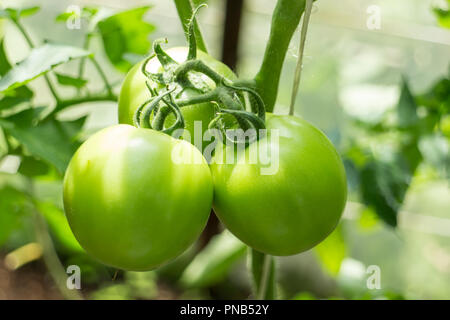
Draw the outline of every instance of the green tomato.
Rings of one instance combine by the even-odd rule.
[[[205,226],[212,206],[213,190],[212,179],[208,165],[199,151],[189,143],[150,129],[139,129],[129,125],[117,125],[102,130],[90,137],[76,152],[69,165],[64,178],[64,207],[69,224],[76,238],[84,249],[103,263],[122,269],[140,271],[152,269],[178,256],[196,240]]]
[[[336,226],[345,207],[347,191],[345,171],[340,158],[332,144],[322,132],[307,122],[296,117],[267,114],[266,124],[268,131],[268,136],[240,150],[232,146],[218,147],[210,167],[214,183],[214,210],[225,226],[243,242],[257,250],[272,255],[292,255],[308,250],[326,238]],[[235,155],[229,157],[232,161],[225,160],[235,150]],[[268,155],[266,162],[264,154]],[[277,142],[276,131],[279,137]]]
[[[133,125],[133,117],[136,109],[146,101],[151,98],[148,88],[146,86],[146,79],[141,70],[144,60],[134,66],[127,75],[122,86],[119,98],[119,123],[128,124]],[[185,122],[185,129],[189,132],[192,143],[194,140],[194,121],[201,121],[202,129],[202,134],[207,130],[209,122],[214,118],[215,114],[214,103],[202,103],[182,107],[182,112]],[[201,51],[198,51],[197,58],[201,60],[213,70],[229,79],[237,78],[227,66]],[[186,59],[188,54],[188,47],[176,47],[167,50],[166,53],[179,63],[183,63]],[[146,67],[147,72],[156,73],[162,71],[162,66],[157,58],[153,56]],[[187,88],[180,93],[177,98],[189,98],[199,94],[195,89]],[[206,76],[197,74],[196,76],[204,82],[211,89],[215,88],[214,82]],[[171,125],[174,121],[173,115],[169,115],[166,123],[166,127]],[[151,87],[159,89],[159,84],[149,80]]]

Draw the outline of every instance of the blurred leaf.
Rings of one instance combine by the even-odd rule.
[[[73,12],[64,12],[56,16],[55,21],[60,22],[66,22],[69,18],[73,17],[77,17],[77,15],[75,11],[71,11]]]
[[[25,86],[10,91],[7,95],[0,99],[0,110],[9,108],[23,102],[28,101],[32,98],[33,92]],[[12,68],[6,56],[3,39],[0,43],[0,74],[2,77]]]
[[[65,251],[73,253],[85,253],[84,249],[80,245],[73,234],[66,218],[63,211],[51,203],[49,202],[40,202],[36,203],[38,211],[43,215],[46,220],[48,224],[52,234]]]
[[[317,299],[312,293],[308,292],[301,292],[297,294],[291,299],[294,300],[317,300]]]
[[[20,165],[18,171],[19,173],[29,177],[32,177],[44,175],[48,173],[50,169],[48,165],[44,162],[34,157],[30,156],[23,156],[21,160]]]
[[[155,272],[151,271],[149,272],[126,272],[125,275],[126,284],[130,286],[132,294],[133,294],[133,298],[146,299],[153,299],[157,296],[158,292],[156,281],[156,276]]]
[[[105,287],[104,287],[95,291],[91,294],[91,298],[97,300],[128,300],[133,298],[132,294],[131,289],[128,285],[124,284],[116,284]]]
[[[361,184],[361,190],[363,201],[365,204],[374,209],[378,216],[389,225],[395,227],[397,226],[397,213],[401,205],[401,202],[408,186],[404,181],[399,168],[385,163],[373,161],[367,164],[362,170],[360,174]]]
[[[363,230],[372,230],[379,224],[379,220],[377,217],[376,212],[371,208],[365,207],[367,208],[363,209],[361,213],[358,221],[359,227]]]
[[[63,173],[73,154],[79,145],[78,141],[74,140],[74,135],[80,130],[84,122],[85,117],[74,121],[61,122],[51,118],[39,122],[40,115],[44,108],[35,108],[25,110],[12,116],[0,120],[0,124],[7,133],[14,137],[24,145],[31,154],[50,163],[56,167],[60,173]]]
[[[410,91],[407,83],[405,79],[403,79],[402,84],[402,88],[400,98],[397,107],[398,123],[399,127],[404,128],[411,127],[417,124],[419,119],[417,115],[417,107],[413,97]]]
[[[44,74],[61,64],[66,63],[76,58],[85,57],[91,54],[87,51],[76,47],[56,44],[49,44],[47,43],[40,47],[32,49],[28,57],[17,65],[12,69],[8,71],[6,75],[0,79],[0,92],[10,91],[15,88],[19,87]]]
[[[32,7],[30,7],[21,9],[5,8],[7,9],[0,10],[0,17],[7,17],[13,20],[17,20],[17,19],[25,17],[30,16],[36,13],[40,10],[40,7],[36,6]]]
[[[26,214],[30,211],[30,203],[28,197],[22,192],[10,186],[6,185],[0,188],[0,245],[1,247],[7,240],[13,230],[20,226],[20,221],[22,216]]]
[[[450,173],[450,160],[449,141],[444,137],[438,134],[422,136],[419,142],[420,151],[424,155],[424,159],[430,164],[434,166],[439,171],[448,177]]]
[[[435,8],[433,10],[436,15],[437,15],[439,23],[442,27],[446,28],[450,28],[450,11],[448,8],[450,8],[450,0],[447,0],[447,5],[448,7],[447,9]]]
[[[419,105],[425,106],[427,109],[438,112],[444,115],[450,113],[450,79],[447,77],[437,81],[427,93],[417,97],[417,101]]]
[[[149,34],[155,30],[154,26],[144,21],[143,17],[150,8],[150,6],[145,6],[114,14],[98,22],[98,27],[101,34],[106,54],[111,63],[119,70],[126,73],[133,65],[126,59],[126,54],[135,54],[143,56],[149,53],[150,45]]]
[[[339,224],[338,226],[327,238],[314,248],[322,264],[326,270],[334,276],[338,274],[342,262],[347,254],[347,250],[343,235],[342,228]]]
[[[440,122],[439,126],[443,135],[445,135],[447,138],[448,140],[450,137],[450,114],[443,117],[442,118]]]
[[[81,88],[84,86],[85,86],[88,81],[85,79],[73,77],[71,76],[58,73],[55,73],[58,83],[62,85],[68,86],[72,86],[77,88]]]
[[[79,9],[76,9],[72,6],[69,6],[65,12],[63,12],[56,16],[55,21],[60,22],[66,22],[71,18],[78,18],[80,13]],[[74,9],[75,10],[69,11],[67,11],[70,9]]]
[[[214,237],[210,242],[194,259],[185,270],[182,275],[180,281],[181,284],[186,287],[206,287],[216,283],[224,278],[234,263],[240,259],[245,253],[247,247],[230,233],[231,232],[225,231]]]
[[[414,139],[402,145],[390,161],[384,160],[382,161],[374,158],[361,169],[360,176],[360,189],[363,201],[366,205],[373,209],[380,218],[389,225],[395,227],[397,226],[397,213],[401,206],[415,171],[422,158],[417,146],[417,141]]]
[[[8,152],[8,145],[5,134],[4,133],[1,127],[0,128],[0,161]]]

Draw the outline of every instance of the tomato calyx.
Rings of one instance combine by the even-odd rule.
[[[151,95],[150,99],[143,103],[136,111],[134,115],[134,124],[138,127],[149,128],[161,131],[170,135],[177,129],[182,129],[185,125],[181,108],[200,103],[214,103],[216,110],[216,115],[208,125],[208,129],[218,129],[223,142],[224,138],[236,144],[241,143],[249,143],[259,138],[259,132],[265,128],[265,106],[262,99],[249,82],[238,80],[234,81],[223,76],[216,72],[200,59],[197,59],[197,43],[194,30],[194,19],[199,9],[206,5],[200,5],[194,12],[189,24],[188,33],[189,50],[186,61],[180,64],[168,55],[161,46],[162,42],[168,43],[166,39],[155,40],[153,44],[154,54],[146,59],[142,66],[141,71],[147,79],[146,84]],[[157,73],[147,71],[147,64],[154,56],[158,59],[162,67],[162,71]],[[174,124],[168,128],[164,128],[164,122],[169,114],[173,114],[176,119]],[[198,94],[192,95],[188,98],[178,98],[185,89],[195,90]],[[230,131],[234,131],[242,129],[243,134],[226,134]],[[256,133],[252,135],[245,134],[250,128]],[[212,90],[207,81],[215,83]],[[230,117],[235,121],[230,125]],[[153,86],[149,83],[156,83],[158,87]]]

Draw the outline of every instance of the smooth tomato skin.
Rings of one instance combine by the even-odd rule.
[[[152,269],[174,258],[190,246],[198,237],[206,224],[212,206],[213,192],[212,179],[208,165],[199,151],[189,143],[150,129],[139,129],[129,125],[117,125],[102,130],[90,137],[76,152],[69,165],[64,178],[64,206],[66,215],[74,235],[85,250],[103,263],[120,269],[140,271]],[[173,163],[172,155],[175,149],[180,159],[192,159],[182,163]]]
[[[328,138],[319,130],[304,120],[291,116],[267,114],[266,126],[268,130],[279,129],[279,168],[273,175],[262,175],[260,169],[266,167],[259,162],[252,164],[244,160],[244,155],[248,156],[257,143],[252,144],[243,151],[236,153],[237,163],[229,164],[221,160],[225,152],[230,152],[230,147],[219,148],[210,165],[214,183],[214,210],[224,225],[239,239],[255,249],[268,254],[280,256],[296,254],[311,248],[327,237],[335,228],[340,218],[346,203],[347,187],[344,167],[338,154]],[[260,148],[264,145],[273,152],[277,150],[268,138],[259,140]]]
[[[148,100],[151,96],[145,84],[146,78],[141,71],[143,61],[134,66],[129,72],[123,82],[119,98],[119,123],[133,125],[133,117],[136,110],[141,104]],[[215,114],[214,103],[203,103],[182,107],[182,112],[185,122],[185,128],[189,133],[193,142],[194,136],[194,121],[202,121],[202,134],[207,130],[209,122],[214,118]],[[211,57],[211,56],[199,50],[196,57],[200,59],[207,65],[218,73],[230,79],[235,79],[236,77],[232,71],[227,66]],[[176,62],[181,63],[186,60],[188,53],[188,47],[175,47],[166,51]],[[161,72],[162,68],[157,58],[153,57],[147,65],[147,71],[154,73]],[[192,89],[187,89],[179,98],[190,98],[188,97],[196,94]],[[214,82],[206,76],[201,77],[211,89],[215,88]],[[173,123],[174,117],[170,114],[165,125],[169,125]],[[158,87],[158,84],[151,82],[152,87]]]

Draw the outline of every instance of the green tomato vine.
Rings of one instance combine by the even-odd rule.
[[[171,135],[175,130],[184,128],[185,122],[180,109],[185,106],[212,101],[216,107],[216,117],[207,125],[211,129],[217,129],[221,134],[222,139],[226,139],[234,143],[249,143],[259,136],[259,131],[265,129],[265,105],[259,94],[249,85],[244,81],[238,80],[234,81],[221,75],[209,67],[201,60],[197,58],[197,40],[194,30],[195,16],[200,8],[206,5],[200,5],[195,9],[188,28],[188,34],[189,50],[187,59],[184,63],[180,64],[173,59],[162,49],[161,44],[165,40],[155,40],[153,46],[154,54],[146,59],[142,66],[141,72],[147,77],[147,87],[151,95],[150,99],[143,103],[136,111],[134,117],[134,126],[154,129]],[[227,131],[237,129],[228,127],[225,122],[227,115],[234,118],[238,128],[245,132],[250,129],[256,130],[254,135],[244,135],[243,139],[235,136],[231,139]],[[164,70],[158,73],[147,72],[147,64],[155,55]],[[176,99],[177,95],[187,88],[197,91],[199,95],[186,99]],[[164,128],[164,123],[167,117],[171,113],[175,116],[176,122],[168,128]],[[201,76],[206,76],[214,82],[215,88],[210,90]],[[159,84],[160,90],[151,87],[149,80]]]

